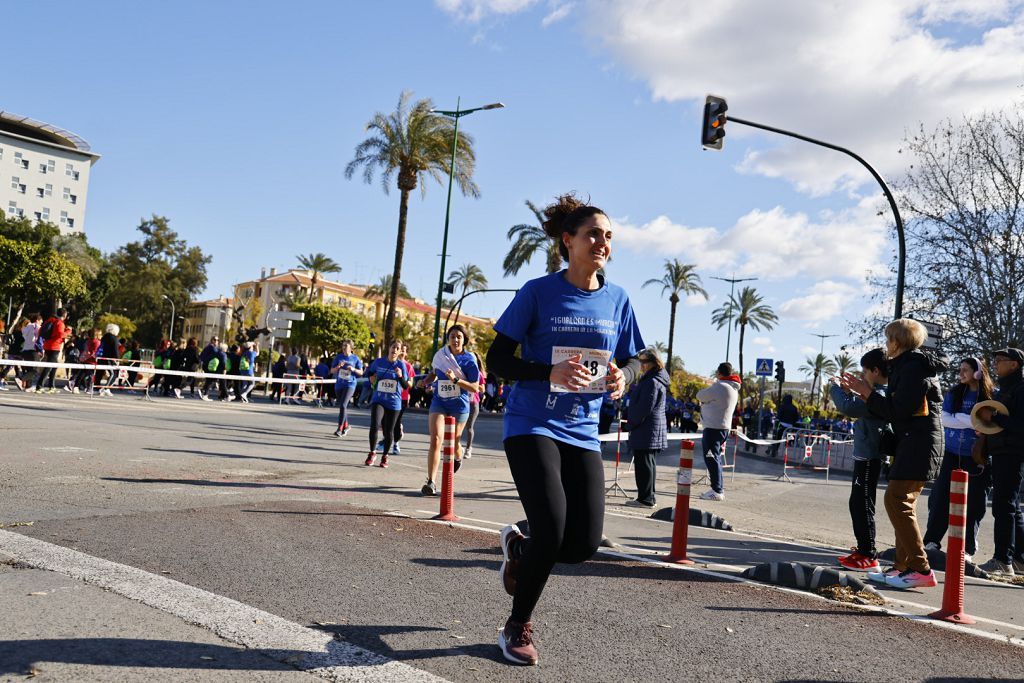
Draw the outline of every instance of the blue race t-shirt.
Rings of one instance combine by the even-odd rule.
[[[336,388],[341,388],[354,387],[358,378],[353,374],[349,368],[341,367],[337,371]],[[334,358],[331,364],[332,368],[337,366],[343,362],[354,368],[359,369],[363,369],[363,363],[356,355],[352,354],[347,355],[339,353]]]
[[[375,381],[371,404],[378,404],[390,410],[401,410],[401,396],[402,386],[399,380],[398,370],[402,371],[403,379],[409,379],[404,377],[405,371],[404,363],[400,360],[391,361],[386,358],[378,358],[371,363],[366,374],[374,377]]]
[[[580,391],[574,391],[540,380],[516,381],[507,402],[504,419],[504,437],[531,434],[545,435],[563,442],[592,450],[599,450],[598,419],[609,360],[632,358],[645,346],[626,292],[621,288],[600,278],[601,286],[592,292],[579,289],[567,281],[564,270],[527,282],[520,290],[495,325],[495,330],[521,343],[521,358],[528,361],[555,365],[579,353],[595,381]]]
[[[443,413],[452,416],[467,414],[470,410],[470,392],[461,388],[454,382],[450,382],[440,369],[435,369],[436,379],[433,383],[433,397],[430,405],[429,412]],[[469,351],[456,355],[452,355],[468,382],[478,382],[480,376],[475,357]]]

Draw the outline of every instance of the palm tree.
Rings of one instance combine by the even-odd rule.
[[[836,368],[836,373],[841,375],[850,371],[856,367],[856,363],[852,357],[845,353],[841,353],[834,356],[833,358]]]
[[[345,167],[345,178],[351,178],[360,168],[365,182],[370,183],[378,170],[385,194],[389,193],[389,184],[394,177],[401,195],[390,301],[398,299],[406,236],[409,193],[419,185],[422,193],[426,192],[425,182],[428,176],[443,185],[449,171],[464,195],[479,197],[479,190],[472,178],[475,167],[475,154],[471,137],[461,133],[455,140],[455,169],[450,169],[455,121],[433,112],[432,100],[424,99],[411,103],[412,92],[406,91],[401,94],[395,111],[389,114],[376,113],[365,128],[372,134],[356,146],[354,158]],[[393,338],[395,306],[390,306],[384,324],[385,345],[389,345]]]
[[[296,258],[300,267],[310,272],[311,284],[308,301],[312,303],[317,286],[322,274],[340,273],[342,269],[340,265],[322,253],[305,255],[297,255]]]
[[[545,271],[550,274],[561,270],[562,260],[557,241],[550,238],[543,229],[544,218],[541,212],[529,199],[525,203],[537,219],[537,225],[527,224],[514,225],[508,230],[507,239],[513,242],[503,262],[504,273],[506,277],[516,275],[522,267],[528,264],[534,254],[543,249],[546,253],[547,262]]]
[[[745,335],[745,330],[748,325],[755,331],[772,330],[779,319],[772,308],[763,302],[763,298],[753,287],[745,287],[736,295],[730,295],[729,300],[721,307],[713,312],[712,321],[718,330],[729,324],[730,319],[734,321],[734,326],[740,329],[739,344],[739,375],[743,376],[744,359],[743,350]],[[740,400],[742,405],[742,385]]]
[[[397,288],[397,297],[412,298],[404,283],[399,282],[396,289],[393,284],[393,280],[391,275],[386,275],[381,277],[379,282],[366,288],[364,295],[368,297],[379,297],[383,299],[384,305],[383,317],[385,321],[388,319],[388,313],[394,308],[391,304],[393,303],[392,294]],[[391,346],[388,344],[384,349]]]
[[[662,285],[662,295],[669,291],[670,311],[669,333],[667,353],[668,363],[668,372],[671,377],[673,361],[674,328],[676,317],[676,309],[680,299],[680,292],[689,295],[700,295],[707,299],[707,292],[703,289],[701,278],[696,272],[696,266],[692,264],[681,264],[678,259],[664,261],[665,274],[659,279],[650,279],[643,283],[643,287],[650,285]]]
[[[484,289],[489,285],[486,277],[480,268],[475,265],[466,263],[460,268],[451,272],[448,277],[447,283],[455,287],[461,287],[461,297],[457,306],[455,314],[455,322],[457,324],[461,310],[462,300],[465,296],[467,291],[471,290],[475,291]]]
[[[812,384],[810,393],[813,401],[817,401],[817,395],[815,392],[820,377],[826,374],[835,374],[837,370],[837,365],[835,361],[829,358],[822,353],[820,353],[813,357],[807,357],[804,364],[797,369],[807,375],[813,375]]]
[[[660,357],[665,358],[668,351],[668,348],[664,342],[657,341],[650,345],[649,348],[659,354]]]

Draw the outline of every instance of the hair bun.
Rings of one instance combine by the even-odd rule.
[[[573,193],[568,193],[558,197],[555,202],[544,208],[542,213],[545,218],[542,224],[546,234],[552,238],[558,238],[565,230],[566,219],[576,210],[584,207],[588,204],[582,201]]]

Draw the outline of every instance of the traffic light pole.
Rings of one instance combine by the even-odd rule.
[[[892,194],[888,187],[879,174],[861,157],[849,149],[827,142],[808,137],[803,135],[728,115],[727,121],[756,128],[767,131],[777,133],[840,152],[852,157],[868,170],[881,187],[893,213],[898,237],[898,263],[895,308],[895,319],[902,318],[902,314],[905,279],[906,247],[903,222]]]

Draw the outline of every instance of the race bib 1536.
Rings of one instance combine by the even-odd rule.
[[[382,379],[377,382],[376,391],[383,393],[398,393],[398,384],[397,380],[391,379]]]

